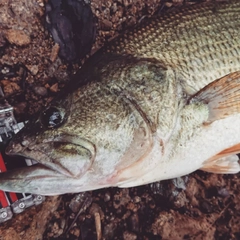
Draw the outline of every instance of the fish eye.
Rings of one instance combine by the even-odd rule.
[[[41,117],[41,121],[44,126],[48,128],[53,128],[57,127],[62,123],[64,118],[64,115],[63,111],[55,107],[50,107],[42,113]]]

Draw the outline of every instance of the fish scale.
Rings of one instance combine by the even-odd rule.
[[[224,3],[207,3],[200,5],[194,5],[186,9],[184,7],[168,13],[163,16],[158,16],[153,20],[148,20],[139,27],[121,36],[112,43],[106,49],[107,52],[112,52],[120,54],[129,54],[134,56],[153,57],[170,66],[178,73],[178,76],[188,94],[194,94],[207,84],[220,77],[240,69],[240,14],[240,1],[228,1],[232,4]]]

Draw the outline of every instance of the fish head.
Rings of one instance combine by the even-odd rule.
[[[0,189],[9,191],[34,193],[46,195],[50,195],[91,190],[112,186],[117,186],[121,183],[131,181],[133,186],[138,178],[145,172],[151,170],[154,166],[151,159],[161,159],[165,148],[163,139],[169,139],[176,120],[178,105],[177,97],[178,89],[174,77],[174,72],[155,59],[121,58],[110,61],[106,64],[98,65],[98,74],[89,75],[100,79],[100,81],[93,81],[54,101],[13,138],[6,150],[8,155],[19,155],[37,161],[38,165],[0,174]],[[135,171],[135,167],[140,169]]]
[[[91,167],[91,166],[94,159],[95,151],[94,145],[89,141],[82,138],[73,132],[68,130],[67,126],[69,123],[71,115],[71,97],[66,97],[66,98],[53,102],[53,103],[28,122],[24,128],[11,140],[5,151],[7,155],[16,156],[21,156],[28,159],[34,160],[37,164],[32,166],[19,169],[0,174],[2,183],[0,188],[12,190],[19,192],[44,193],[48,195],[70,191],[68,182],[65,186],[61,186],[61,191],[53,191],[63,179],[79,178]],[[38,179],[39,184],[32,180],[34,179]],[[35,182],[35,187],[32,183]]]

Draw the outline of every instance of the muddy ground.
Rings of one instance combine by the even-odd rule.
[[[239,175],[216,175],[198,171],[186,177],[140,187],[125,189],[109,188],[81,194],[69,194],[57,197],[48,197],[44,203],[38,206],[28,209],[23,213],[15,216],[7,222],[0,225],[0,239],[90,239],[124,239],[219,239],[240,239],[240,184]],[[16,1],[6,0],[0,0],[0,83],[7,100],[14,107],[17,120],[22,121],[28,118],[52,100],[57,93],[65,86],[73,74],[84,61],[79,59],[71,63],[58,57],[58,48],[46,27],[45,12],[45,1],[21,0]],[[193,2],[174,1],[164,2],[157,0],[132,0],[104,1],[92,0],[91,7],[96,19],[97,30],[96,35],[96,40],[90,55],[105,43],[125,29],[131,27],[138,23],[144,16],[165,11],[170,7],[178,7],[183,4],[192,4]]]

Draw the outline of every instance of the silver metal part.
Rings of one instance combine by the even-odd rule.
[[[32,195],[33,197],[33,201],[35,205],[39,205],[40,204],[44,201],[45,201],[45,196],[39,195]]]
[[[15,202],[11,205],[14,214],[15,213],[20,213],[24,211],[25,209],[34,205],[38,205],[42,203],[45,199],[45,197],[44,196],[36,195],[32,195],[32,194],[27,196],[24,194],[22,195],[26,196]]]
[[[0,209],[0,223],[4,222],[12,218],[13,214],[11,209],[9,205],[8,207]]]

